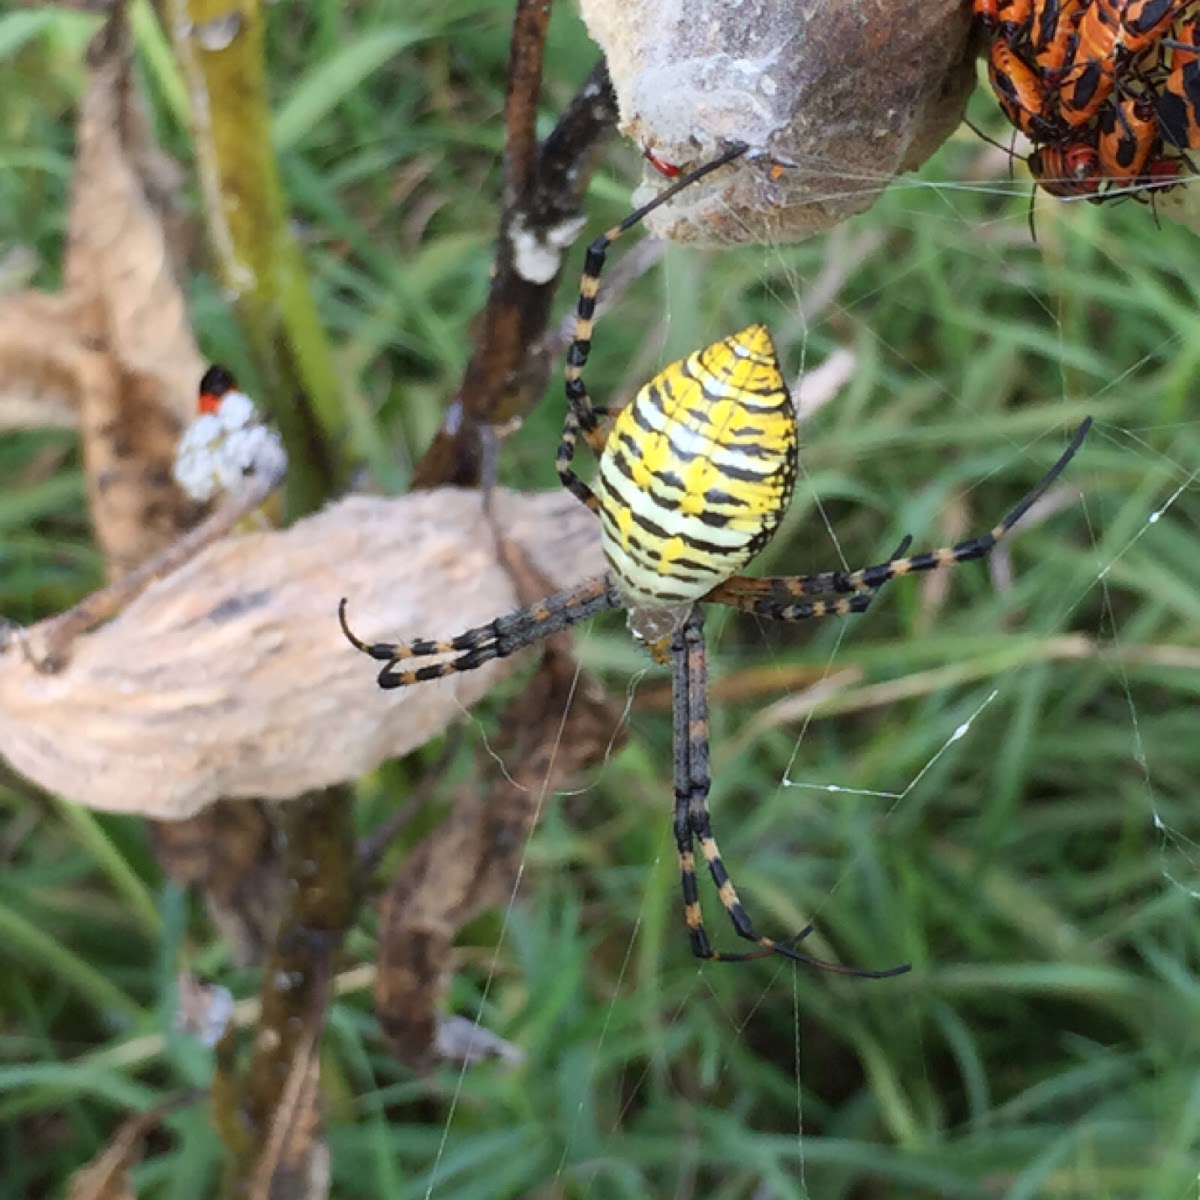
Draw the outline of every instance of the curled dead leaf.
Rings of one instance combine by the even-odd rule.
[[[104,370],[105,355],[83,344],[77,335],[75,307],[70,298],[31,292],[0,299],[0,433],[18,429],[73,428],[78,424],[79,397]]]
[[[434,737],[485,694],[510,667],[503,662],[413,689],[382,693],[373,682],[377,667],[347,644],[336,621],[337,601],[346,595],[353,628],[368,640],[448,636],[516,607],[512,582],[500,564],[479,493],[447,489],[395,499],[351,497],[287,529],[227,538],[152,586],[110,623],[74,642],[68,665],[57,675],[40,673],[14,643],[0,657],[0,754],[41,787],[92,808],[182,819],[221,798],[283,799],[358,777],[388,759],[408,752]],[[595,519],[567,493],[495,494],[496,521],[558,587],[599,573],[603,567]]]
[[[79,115],[65,266],[66,290],[80,304],[79,325],[84,334],[105,346],[129,376],[151,380],[169,398],[166,409],[185,420],[204,365],[194,345],[177,263],[183,238],[179,230],[177,200],[185,178],[182,168],[157,147],[134,79],[130,32],[120,13],[116,12],[89,47],[90,82]]]
[[[198,509],[171,480],[171,467],[179,434],[189,412],[203,364],[193,338],[177,264],[181,237],[175,202],[184,178],[181,168],[157,148],[134,81],[130,33],[119,5],[89,47],[90,83],[79,114],[64,277],[80,344],[99,348],[103,356],[101,385],[79,389],[76,396],[93,523],[112,572],[118,574],[162,548],[197,519]]]
[[[120,1125],[110,1141],[98,1155],[74,1173],[67,1189],[67,1200],[134,1200],[136,1194],[130,1172],[142,1158],[147,1140],[170,1113],[196,1102],[201,1094],[193,1092],[174,1096],[153,1108],[128,1118]]]
[[[0,301],[0,428],[78,426],[81,435],[91,515],[111,573],[116,576],[161,549],[197,519],[200,509],[173,484],[170,470],[180,430],[190,411],[203,364],[192,334],[176,260],[185,256],[187,237],[175,202],[185,175],[156,145],[137,92],[124,5],[115,5],[89,48],[90,80],[78,119],[62,296],[26,292]]]

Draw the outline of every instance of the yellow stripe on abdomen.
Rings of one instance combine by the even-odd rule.
[[[617,417],[600,461],[598,487],[605,553],[618,586],[633,608],[672,605],[697,600],[719,583],[739,572],[773,535],[790,499],[796,473],[797,435],[794,410],[769,333],[763,325],[754,325],[667,367],[649,382]]]

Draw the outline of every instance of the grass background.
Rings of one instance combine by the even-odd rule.
[[[572,795],[546,807],[515,906],[468,929],[451,1004],[520,1045],[528,1061],[417,1080],[382,1053],[366,993],[351,992],[333,1010],[326,1055],[335,1194],[349,1196],[1053,1197],[1174,1199],[1195,1196],[1200,1165],[1200,990],[1197,974],[1196,732],[1200,430],[1190,408],[1200,352],[1193,236],[1136,204],[1038,205],[1038,245],[1027,237],[1027,190],[967,131],[865,215],[826,239],[714,255],[675,250],[601,322],[588,379],[595,396],[625,396],[661,364],[754,319],[770,324],[787,364],[816,366],[838,347],[858,356],[852,383],[808,424],[798,497],[761,570],[807,570],[879,560],[909,531],[921,546],[988,526],[1042,474],[1085,413],[1098,424],[1068,475],[1067,507],[1013,539],[1011,586],[997,589],[982,566],[959,568],[943,596],[912,581],[891,586],[870,614],[843,627],[780,628],[714,613],[709,623],[714,678],[760,688],[750,699],[713,705],[714,817],[725,858],[761,926],[785,932],[812,918],[847,959],[878,967],[911,960],[913,973],[884,983],[836,978],[777,963],[698,966],[681,925],[669,817],[670,716],[654,702],[663,685],[613,618],[580,634],[579,654],[617,696],[633,686],[628,745]],[[457,384],[486,287],[495,222],[508,4],[276,4],[270,44],[284,179],[347,384],[357,450],[387,485],[401,489]],[[139,823],[76,811],[0,771],[0,1195],[55,1194],[129,1111],[208,1078],[206,1055],[168,1030],[177,961],[252,995],[202,913],[160,881]],[[0,15],[0,265],[6,278],[56,286],[88,17],[24,10]],[[100,582],[70,434],[10,434],[0,441],[0,612],[24,622],[67,606]],[[219,1167],[217,1142],[199,1107],[177,1116],[136,1177],[140,1196],[211,1195]],[[551,488],[561,400],[555,389],[504,452],[505,480]],[[544,106],[547,129],[596,56],[565,5],[554,19]],[[589,198],[589,228],[602,229],[626,211],[637,153],[614,143]],[[779,710],[805,672],[861,670],[862,684],[810,723]],[[192,298],[205,352],[249,372],[223,300],[200,272]],[[144,40],[147,84],[164,144],[189,160],[169,70]],[[830,269],[845,276],[832,305],[809,323],[799,313],[813,283]],[[358,816],[368,829],[398,798],[381,786],[365,789]],[[372,958],[369,919],[347,946],[353,962]],[[463,755],[476,753],[495,705],[470,724]],[[981,89],[971,112],[997,134],[995,108]]]

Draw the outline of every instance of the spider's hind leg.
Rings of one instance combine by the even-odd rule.
[[[904,575],[941,569],[988,556],[1001,539],[1007,535],[1057,480],[1083,444],[1092,423],[1090,416],[1079,426],[1066,449],[1042,479],[990,530],[985,533],[948,546],[903,557],[896,557],[888,562],[849,572],[835,572],[830,574],[833,592],[846,593],[878,588],[891,579]]]
[[[760,934],[754,926],[723,863],[712,829],[707,802],[710,784],[706,666],[702,610],[697,606],[676,634],[672,646],[675,729],[675,808],[674,829],[679,856],[685,917],[696,957],[721,961],[744,961],[776,954],[820,969],[870,978],[881,978],[909,971],[908,965],[877,971],[823,961],[804,954],[794,947],[812,930],[811,924],[789,939],[778,941]],[[737,954],[714,951],[704,926],[695,863],[695,846],[697,841],[721,901],[738,936],[756,944],[760,949]]]
[[[872,585],[861,584],[835,599],[803,599],[837,592],[839,582],[846,572],[821,572],[807,575],[763,578],[735,576],[717,586],[704,599],[763,618],[793,622],[805,619],[847,615],[866,612],[883,584]],[[912,538],[906,535],[888,561],[890,565],[901,561],[911,545]]]
[[[1090,417],[1079,426],[1065,451],[1038,483],[990,531],[955,544],[908,555],[910,538],[906,538],[889,560],[852,571],[838,570],[800,576],[758,580],[736,577],[716,586],[706,599],[769,619],[788,621],[861,612],[869,606],[876,592],[887,582],[901,576],[942,569],[986,557],[1054,484],[1081,446],[1092,424]],[[804,600],[798,598],[822,595],[839,598]]]

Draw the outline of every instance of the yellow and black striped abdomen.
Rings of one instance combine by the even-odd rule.
[[[717,584],[738,573],[774,534],[790,499],[796,474],[797,434],[793,404],[781,374],[771,337],[763,325],[753,325],[664,369],[618,414],[600,460],[598,486],[605,552],[616,583],[633,608],[654,608],[697,601]]]

